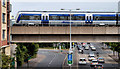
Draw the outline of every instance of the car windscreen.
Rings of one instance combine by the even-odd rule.
[[[80,59],[80,61],[85,61],[85,59]]]
[[[97,61],[92,61],[93,63],[97,63]]]

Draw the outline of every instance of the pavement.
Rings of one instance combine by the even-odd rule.
[[[33,68],[37,66],[37,64],[44,60],[46,57],[45,55],[40,55],[38,54],[36,58],[29,60],[29,61],[28,65],[27,63],[24,63],[22,67],[26,67]]]
[[[62,69],[62,65],[64,60],[66,56],[66,53],[69,51],[63,50],[62,54],[61,51],[62,50],[55,50],[43,49],[39,49],[38,54],[37,52],[37,57],[35,59],[31,59],[29,62],[29,67],[27,64],[23,64],[23,67],[25,67],[29,69]]]

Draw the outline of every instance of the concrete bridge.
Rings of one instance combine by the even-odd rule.
[[[26,43],[37,42],[43,43],[56,42],[68,42],[70,41],[69,36],[70,30],[69,28],[71,27],[67,26],[62,26],[64,27],[60,26],[12,26],[11,31],[12,38],[12,42],[19,42],[24,43],[28,42]],[[104,27],[106,26],[100,27],[84,26],[76,26],[78,27],[72,26],[72,42],[120,42],[120,27],[113,26],[111,27]]]

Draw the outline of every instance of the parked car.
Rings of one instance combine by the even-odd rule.
[[[94,67],[94,69],[103,69],[103,65],[101,64],[96,64]]]
[[[103,57],[99,57],[98,60],[99,63],[102,63],[100,62],[104,63],[105,61]]]
[[[80,64],[87,64],[86,59],[84,58],[80,58],[79,63]]]
[[[97,60],[93,60],[90,62],[90,66],[94,66],[99,63],[98,62]]]

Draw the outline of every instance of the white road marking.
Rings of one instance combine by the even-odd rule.
[[[56,54],[54,54],[55,56],[50,62],[49,64],[51,64],[56,57]]]

